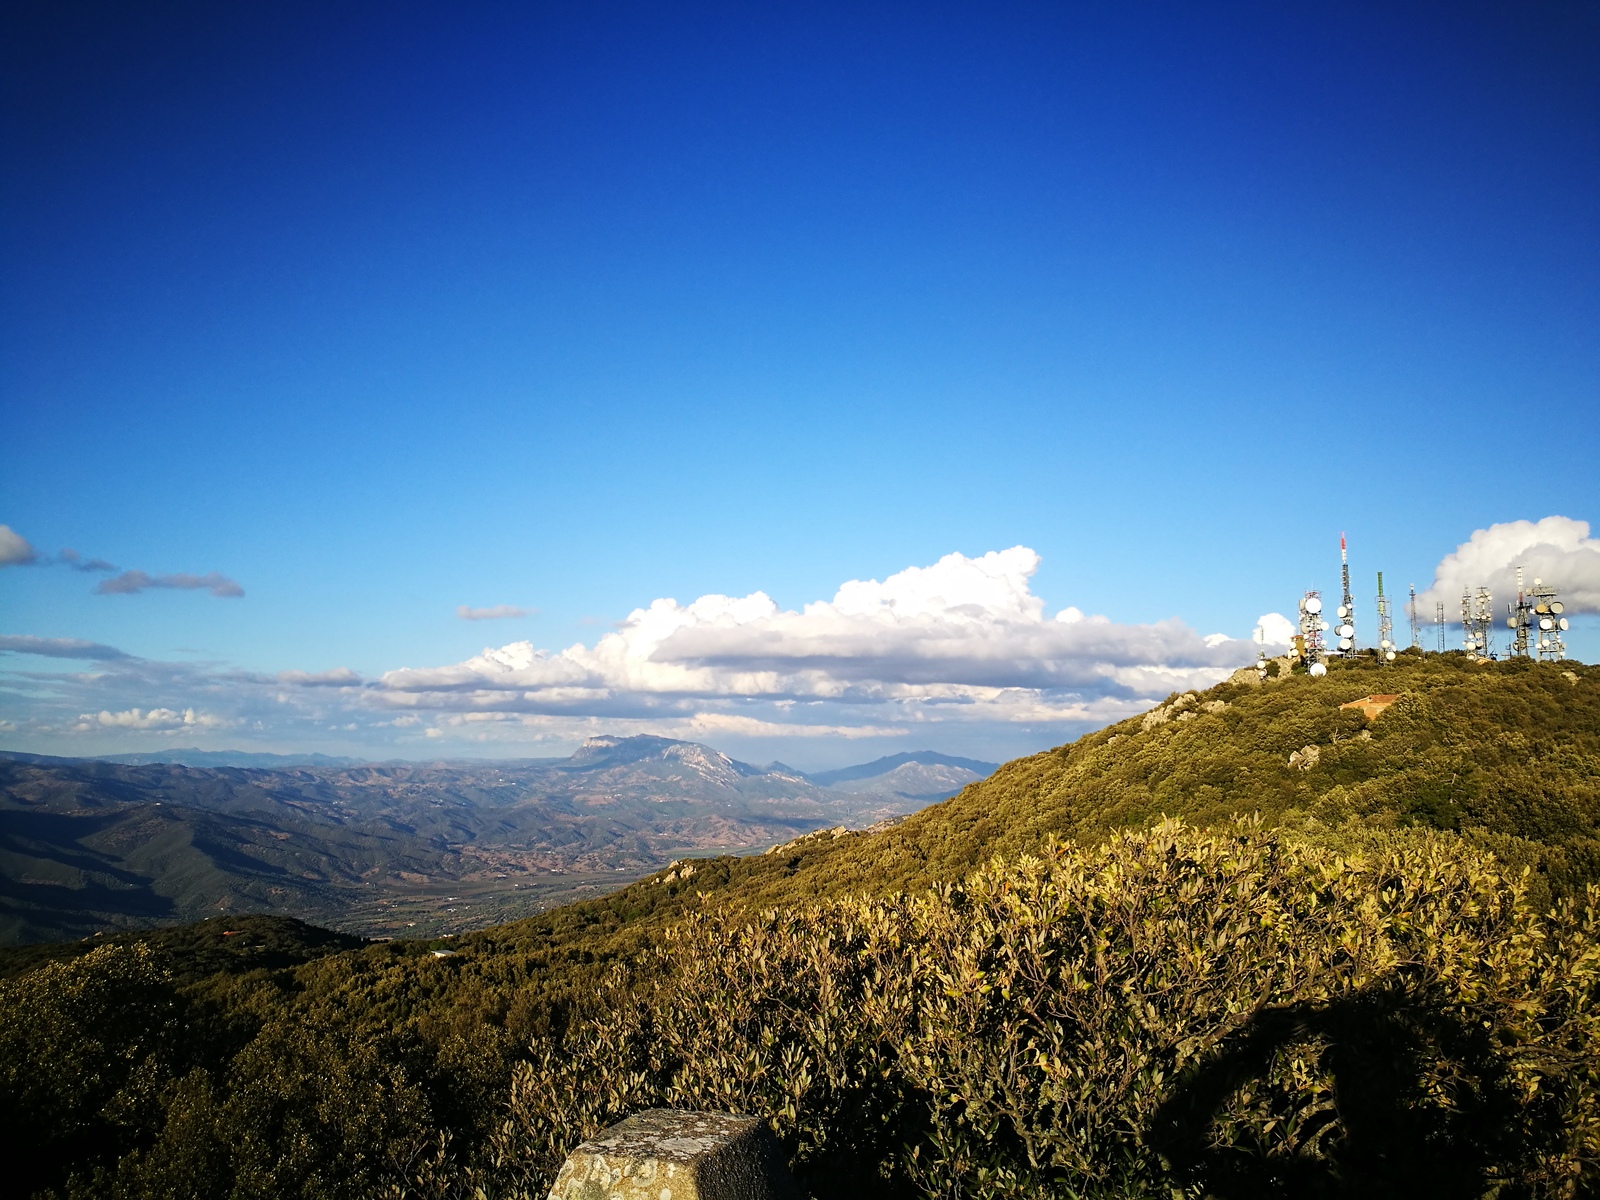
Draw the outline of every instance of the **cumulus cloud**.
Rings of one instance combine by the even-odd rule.
[[[135,594],[150,589],[204,590],[219,598],[241,598],[245,593],[238,583],[216,572],[200,575],[181,573],[152,576],[141,570],[129,570],[101,582],[94,591],[99,594]]]
[[[212,715],[198,712],[192,707],[180,712],[165,708],[157,708],[146,711],[139,708],[132,708],[124,711],[114,712],[102,710],[97,714],[81,714],[79,719],[84,727],[96,725],[103,728],[169,732],[224,727],[227,722]]]
[[[35,655],[45,657],[102,661],[125,659],[131,657],[117,648],[80,639],[49,638],[19,635],[0,635],[0,652]]]
[[[39,556],[31,544],[23,537],[7,525],[0,524],[0,567],[18,565],[27,565],[37,562]]]
[[[1419,611],[1431,611],[1436,602],[1444,603],[1448,612],[1454,612],[1463,592],[1486,585],[1500,603],[1513,598],[1516,588],[1516,567],[1523,567],[1527,585],[1536,577],[1557,588],[1568,612],[1600,612],[1600,539],[1591,538],[1589,523],[1562,516],[1549,516],[1537,521],[1521,520],[1496,524],[1476,531],[1438,564],[1431,587],[1418,596]]]
[[[509,605],[499,605],[481,608],[475,608],[462,604],[456,610],[456,616],[460,619],[472,621],[523,618],[531,615],[532,610]]]
[[[1285,647],[1289,645],[1298,628],[1296,624],[1283,615],[1276,612],[1261,615],[1252,634],[1253,641],[1265,647]]]
[[[1125,626],[1069,608],[1047,618],[1044,602],[1029,589],[1040,558],[1025,546],[969,558],[959,553],[878,580],[848,580],[832,597],[786,612],[762,591],[741,598],[707,594],[687,605],[663,598],[632,612],[614,633],[555,653],[518,641],[447,667],[391,670],[379,682],[378,699],[392,704],[455,709],[558,712],[611,707],[681,712],[695,701],[714,699],[900,706],[904,711],[967,710],[1032,722],[1048,712],[1086,713],[1096,700],[1129,703],[1216,681],[1255,656],[1252,642],[1220,636],[1203,637],[1179,620]]]

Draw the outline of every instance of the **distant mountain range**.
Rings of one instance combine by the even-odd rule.
[[[751,766],[698,743],[644,736],[592,738],[568,758],[492,763],[351,763],[334,759],[188,750],[91,760],[0,753],[0,943],[47,940],[237,912],[278,912],[365,933],[449,931],[506,919],[629,881],[685,854],[758,849],[833,826],[865,827],[902,816],[989,774],[994,765],[922,751],[811,776],[781,765]]]

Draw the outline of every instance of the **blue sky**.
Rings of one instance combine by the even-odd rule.
[[[1068,606],[1134,629],[1167,620],[1245,640],[1262,612],[1291,611],[1302,587],[1337,587],[1337,533],[1349,530],[1361,596],[1374,570],[1420,589],[1475,530],[1553,516],[1596,522],[1600,357],[1600,9],[1579,4],[825,5],[33,4],[7,6],[0,35],[6,188],[0,194],[0,518],[41,560],[0,570],[0,633],[114,646],[141,668],[97,683],[92,660],[1,655],[0,745],[84,754],[181,742],[387,754],[552,752],[601,727],[695,732],[682,721],[713,710],[762,724],[703,726],[713,745],[824,766],[922,745],[999,757],[1050,744],[1149,698],[1126,679],[910,678],[886,666],[875,686],[1000,687],[1064,701],[1038,717],[976,712],[918,727],[897,700],[719,682],[696,700],[633,702],[617,679],[564,707],[503,716],[487,743],[423,703],[412,726],[377,726],[370,687],[391,671],[445,668],[503,644],[589,648],[653,599],[765,593],[781,613],[833,598],[840,585],[1025,546],[1038,557],[1026,584],[1048,618]],[[64,547],[152,577],[223,575],[243,597],[178,586],[96,593],[108,575],[42,563]],[[241,699],[225,681],[340,670],[363,684],[321,686],[319,705]],[[215,722],[173,730],[68,717],[192,709]],[[782,733],[811,704],[815,729],[896,729],[868,739]],[[1219,670],[1205,652],[1155,638],[1175,671]],[[530,609],[525,618],[462,621],[461,606]],[[1581,616],[1570,646],[1593,661],[1600,637]]]

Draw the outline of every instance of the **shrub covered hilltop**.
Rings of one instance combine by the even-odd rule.
[[[71,1197],[537,1197],[576,1141],[633,1110],[662,1104],[755,1112],[768,1118],[814,1196],[1596,1196],[1600,1183],[1600,668],[1406,654],[1398,665],[1337,664],[1327,678],[1230,682],[1025,760],[883,833],[811,836],[762,856],[683,863],[612,895],[447,942],[361,944],[283,919],[247,918],[0,955],[0,1093],[13,1191]],[[1399,696],[1385,709],[1340,706],[1377,692]]]

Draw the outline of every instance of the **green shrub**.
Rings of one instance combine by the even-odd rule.
[[[103,946],[71,962],[51,962],[16,980],[0,981],[0,1124],[14,1146],[26,1148],[7,1168],[11,1183],[22,1196],[62,1182],[70,1166],[111,1162],[150,1135],[158,1098],[180,1059],[181,1006],[168,976],[145,946]]]
[[[661,952],[667,972],[633,985],[619,973],[596,1012],[561,1038],[541,1040],[515,1074],[504,1124],[474,1179],[489,1195],[540,1196],[571,1146],[629,1112],[658,1104],[752,1112],[766,1116],[816,1195],[877,1179],[879,1192],[951,1197],[1200,1193],[1491,1195],[1497,1188],[1553,1196],[1596,1185],[1600,970],[1593,904],[1536,920],[1520,882],[1453,839],[1410,834],[1375,852],[1345,856],[1283,840],[1250,824],[1211,835],[1172,822],[1086,850],[1054,845],[1044,857],[999,863],[918,898],[858,899],[739,924],[694,919]]]

